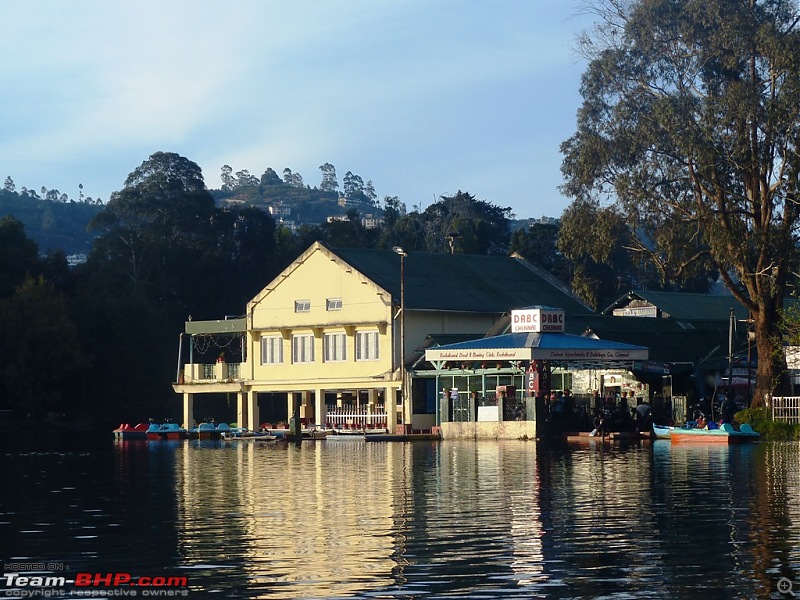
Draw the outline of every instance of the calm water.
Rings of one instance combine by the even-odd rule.
[[[789,598],[778,592],[778,580],[786,576],[800,594],[800,444],[769,443],[727,448],[672,446],[667,440],[630,448],[582,446],[549,449],[533,442],[372,443],[329,440],[296,446],[247,442],[111,442],[97,450],[5,451],[0,457],[4,482],[0,510],[0,547],[3,560],[64,563],[62,574],[81,572],[126,572],[136,576],[186,576],[191,598],[237,598]],[[10,586],[0,583],[0,595],[7,595]]]

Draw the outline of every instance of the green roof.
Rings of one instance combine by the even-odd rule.
[[[611,315],[614,309],[625,307],[632,301],[642,300],[657,307],[664,316],[679,320],[692,321],[729,321],[730,309],[734,309],[735,318],[739,320],[748,319],[748,311],[737,299],[730,295],[718,295],[691,293],[635,290],[630,292],[616,301],[601,313]]]
[[[580,334],[589,331],[600,338],[620,342],[647,346],[650,350],[650,360],[677,363],[704,363],[711,359],[726,356],[728,351],[728,322],[709,322],[699,321],[688,324],[679,320],[639,317],[618,317],[603,315],[576,315],[567,319],[565,324],[567,331]],[[737,327],[736,348],[746,347],[746,327]]]
[[[505,256],[421,253],[409,252],[405,259],[405,303],[408,310],[431,310],[488,313],[504,313],[516,308],[537,305],[561,308],[568,314],[592,312],[566,289],[555,284],[549,276],[538,271],[521,259]],[[399,300],[400,296],[400,256],[392,251],[353,249],[331,249],[330,251]]]

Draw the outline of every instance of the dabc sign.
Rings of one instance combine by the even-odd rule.
[[[564,333],[564,311],[560,309],[542,308],[530,308],[528,309],[522,309],[512,310],[511,317],[512,333],[524,332],[545,332]]]

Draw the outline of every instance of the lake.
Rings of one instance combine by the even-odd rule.
[[[551,447],[533,441],[372,443],[329,439],[300,445],[246,441],[104,442],[90,448],[4,448],[0,460],[4,481],[0,512],[0,535],[5,572],[0,594],[73,598],[79,592],[101,597],[173,595],[198,598],[704,598],[787,598],[800,591],[800,443],[761,443],[734,447],[674,446],[667,440],[625,447],[605,445]]]

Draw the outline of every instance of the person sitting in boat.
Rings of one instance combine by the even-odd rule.
[[[590,436],[604,436],[608,434],[605,420],[603,411],[596,415],[593,423],[594,429],[590,432]]]
[[[705,415],[701,413],[696,419],[695,422],[695,428],[700,429],[706,429],[707,427],[707,421]]]

